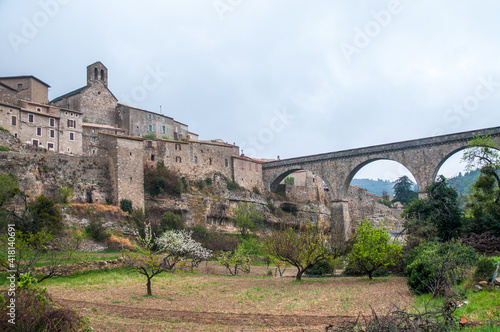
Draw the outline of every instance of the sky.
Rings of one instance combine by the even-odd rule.
[[[108,69],[109,88],[122,103],[165,114],[189,125],[189,130],[200,135],[200,139],[220,139],[240,146],[246,156],[264,158],[289,158],[499,126],[500,82],[500,2],[495,0],[469,1],[341,0],[164,0],[160,1],[100,0],[0,0],[0,76],[33,75],[50,85],[49,100],[86,85],[86,66],[100,60]],[[406,173],[403,166],[377,162],[363,168],[356,177],[394,179]],[[446,175],[457,174],[456,164],[450,165]]]

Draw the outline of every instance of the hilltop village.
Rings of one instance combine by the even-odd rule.
[[[148,195],[144,189],[144,169],[155,169],[159,162],[189,181],[198,181],[217,177],[231,180],[248,191],[250,197],[234,197],[228,201],[251,201],[266,205],[266,200],[251,194],[265,192],[262,180],[262,165],[266,160],[250,158],[242,154],[236,144],[230,144],[220,139],[200,140],[198,135],[190,131],[188,125],[166,115],[120,103],[108,86],[108,69],[99,61],[88,66],[86,70],[86,85],[49,101],[48,96],[49,85],[37,77],[29,76],[0,77],[0,127],[5,128],[19,143],[19,149],[28,149],[29,153],[21,155],[9,154],[0,160],[0,166],[5,170],[14,172],[25,184],[26,189],[33,191],[33,196],[41,194],[53,196],[56,189],[62,187],[72,187],[75,191],[75,201],[118,205],[122,199],[133,201],[134,207],[144,208]],[[306,219],[310,211],[321,215],[320,219],[329,219],[329,211],[322,180],[310,172],[300,171],[293,174],[294,185],[283,184],[280,188],[289,201],[315,203],[314,207],[291,208],[292,211],[306,209]],[[358,219],[369,217],[377,212],[384,207],[376,204],[377,197],[369,197],[362,189],[352,188],[350,203],[352,216]],[[206,210],[202,219],[206,223],[216,203],[205,202]],[[189,217],[188,223],[200,222]],[[177,208],[186,212],[191,207]]]

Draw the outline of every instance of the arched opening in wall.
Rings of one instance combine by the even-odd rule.
[[[402,221],[401,214],[405,206],[412,200],[418,197],[418,190],[414,176],[405,166],[398,162],[390,160],[370,160],[361,164],[352,171],[346,182],[344,190],[348,201],[350,218],[353,228],[357,227],[361,220],[367,220],[376,226],[385,227],[395,235],[402,230]]]
[[[474,185],[481,174],[480,169],[488,163],[485,158],[485,163],[478,163],[479,158],[473,158],[468,161],[464,159],[464,155],[467,154],[471,156],[475,154],[481,154],[480,148],[473,149],[466,148],[457,150],[444,157],[436,172],[435,176],[436,180],[442,176],[444,176],[450,187],[454,188],[457,192],[460,203],[465,208],[466,203],[470,194],[472,194]],[[493,154],[500,154],[499,150],[492,148],[491,150]],[[489,160],[499,158],[492,155],[486,156]]]
[[[94,68],[94,79],[97,80],[98,76],[98,69],[96,68]]]
[[[271,191],[276,194],[280,195],[285,200],[300,203],[306,203],[313,202],[328,205],[329,200],[327,199],[328,192],[329,190],[325,182],[317,175],[310,171],[302,169],[295,169],[286,172],[277,177],[271,186]],[[291,209],[289,212],[293,212]]]

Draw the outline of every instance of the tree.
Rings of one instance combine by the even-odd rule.
[[[241,248],[239,248],[233,252],[228,251],[222,252],[217,256],[218,263],[226,267],[232,276],[237,276],[239,271],[246,273],[250,273],[250,264],[252,260],[249,254],[245,253]]]
[[[166,270],[174,270],[176,264],[185,259],[188,259],[191,264],[190,270],[192,270],[198,266],[200,262],[209,259],[212,255],[212,251],[205,248],[198,242],[192,238],[192,231],[180,230],[167,230],[155,241],[160,251],[167,253],[163,258],[163,268]]]
[[[472,140],[469,147],[464,154],[462,160],[467,162],[467,170],[471,171],[480,168],[480,174],[473,187],[472,193],[468,198],[466,206],[471,218],[467,220],[467,224],[464,231],[469,234],[473,233],[478,234],[489,232],[493,235],[500,236],[500,179],[499,175],[500,163],[500,155],[497,146],[489,136],[481,136]]]
[[[253,232],[263,224],[265,217],[261,212],[257,211],[255,204],[240,203],[238,208],[233,209],[235,216],[234,220],[235,220],[236,227],[240,230],[242,237],[246,237],[249,232]]]
[[[372,277],[372,273],[382,267],[386,267],[390,265],[395,265],[397,261],[402,255],[402,246],[395,241],[390,241],[390,235],[386,233],[383,229],[372,226],[368,221],[361,221],[361,225],[356,230],[351,251],[348,255],[349,264],[362,272],[367,274],[370,280]]]
[[[266,237],[264,242],[268,253],[270,257],[287,263],[297,268],[296,280],[300,281],[303,273],[310,267],[323,260],[338,258],[343,253],[343,248],[339,241],[340,237],[336,234],[327,234],[317,225],[310,223],[303,223],[297,231],[290,227],[282,229],[273,229],[270,235]]]
[[[414,219],[424,221],[423,224],[427,225],[431,224],[435,226],[437,237],[442,241],[447,241],[453,238],[457,238],[459,234],[463,221],[463,215],[458,202],[458,195],[456,191],[448,185],[445,178],[442,175],[437,181],[426,188],[427,198],[413,201],[407,206],[402,215],[405,219],[409,220]]]
[[[153,277],[165,271],[163,267],[161,254],[162,250],[155,249],[155,244],[152,235],[151,229],[148,224],[145,228],[145,236],[143,237],[139,235],[137,237],[139,247],[136,252],[128,251],[124,253],[124,263],[128,266],[146,277],[147,281],[147,295],[152,296],[151,285],[151,281]]]
[[[414,199],[418,198],[418,194],[412,189],[413,183],[406,175],[397,179],[393,187],[395,196],[392,202],[400,202],[404,206],[406,206]]]
[[[37,270],[36,276],[38,283],[46,279],[58,276],[62,276],[75,271],[74,265],[84,259],[84,255],[78,252],[80,240],[68,237],[62,238],[56,238],[46,230],[35,233],[24,233],[15,229],[14,227],[8,227],[8,233],[0,238],[0,268],[13,271],[18,281],[20,276],[34,270],[39,264],[43,262],[43,268]],[[15,249],[15,255],[10,255],[13,249]],[[8,246],[13,243],[12,238],[15,239],[13,246]]]
[[[175,213],[170,211],[166,211],[161,217],[160,224],[160,228],[162,231],[171,230],[180,230],[184,229],[184,225],[182,221],[181,216]]]

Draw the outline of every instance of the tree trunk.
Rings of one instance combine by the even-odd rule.
[[[372,280],[372,275],[373,271],[369,271],[368,274],[369,279]]]
[[[151,278],[148,277],[147,282],[147,295],[152,296],[151,287]]]
[[[301,281],[302,274],[305,272],[305,268],[304,270],[300,270],[298,267],[298,272],[296,276],[296,280],[299,281]]]

